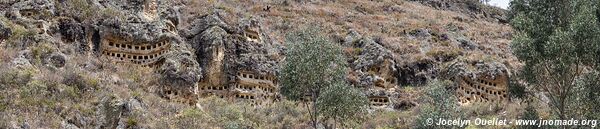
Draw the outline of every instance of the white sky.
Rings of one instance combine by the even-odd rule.
[[[507,9],[509,5],[510,0],[490,0],[489,4],[493,6],[495,6],[505,9]]]

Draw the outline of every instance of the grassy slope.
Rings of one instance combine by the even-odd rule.
[[[21,126],[26,122],[32,127],[41,127],[60,128],[62,122],[89,119],[86,128],[94,124],[98,109],[97,105],[105,96],[112,96],[126,100],[137,95],[147,107],[145,115],[132,115],[126,118],[128,124],[157,128],[195,126],[200,127],[244,125],[271,128],[284,126],[302,128],[308,125],[305,110],[287,102],[276,103],[273,107],[255,110],[241,104],[224,105],[217,103],[222,101],[210,99],[201,102],[208,109],[202,110],[193,109],[193,106],[170,102],[154,94],[152,90],[156,85],[151,80],[155,78],[147,69],[134,68],[127,66],[113,66],[99,61],[95,58],[84,56],[72,56],[65,71],[71,70],[76,72],[57,72],[38,64],[24,70],[15,68],[1,67],[3,83],[0,94],[0,116],[0,126]],[[510,26],[472,18],[464,14],[438,10],[415,3],[402,1],[382,0],[367,1],[359,0],[339,0],[335,2],[311,2],[303,3],[293,2],[285,3],[273,0],[254,1],[247,0],[211,1],[188,1],[183,9],[184,13],[183,28],[192,16],[206,14],[217,8],[233,14],[225,19],[234,24],[242,18],[254,16],[262,20],[264,30],[278,42],[283,43],[285,33],[299,26],[313,24],[321,25],[329,35],[344,37],[350,28],[364,35],[381,38],[382,44],[396,54],[398,62],[410,61],[429,56],[427,51],[419,51],[424,43],[417,39],[408,38],[405,33],[419,28],[426,28],[438,33],[446,33],[448,25],[452,24],[463,30],[454,32],[465,36],[484,48],[484,51],[465,51],[465,57],[480,59],[490,56],[495,57],[511,65],[518,65],[509,48],[511,30]],[[419,110],[414,110],[399,112],[380,111],[371,113],[363,127],[410,127]],[[6,66],[18,53],[13,50],[0,48],[0,66]],[[458,46],[436,41],[429,43],[433,50],[457,50]],[[84,64],[92,62],[101,67],[92,69],[84,68]],[[30,80],[23,83],[8,82],[20,78]],[[75,79],[76,84],[66,84],[63,79]],[[505,110],[517,110],[521,107],[513,107]],[[61,48],[74,50],[76,48]],[[84,92],[86,88],[93,89]],[[81,89],[78,85],[83,85]]]
[[[322,26],[326,32],[330,35],[343,37],[351,28],[363,35],[381,38],[384,46],[395,52],[398,57],[405,57],[412,58],[425,55],[428,51],[414,51],[415,48],[419,48],[422,42],[417,39],[408,38],[406,33],[419,28],[429,29],[435,34],[454,33],[466,37],[482,47],[483,51],[465,51],[467,56],[472,55],[485,55],[497,57],[503,61],[507,61],[512,65],[517,65],[518,63],[510,51],[509,45],[512,31],[509,25],[470,17],[465,14],[449,11],[438,10],[417,3],[400,0],[373,0],[369,1],[357,0],[338,0],[334,2],[285,2],[264,0],[264,1],[233,0],[224,2],[190,2],[184,9],[185,20],[191,16],[205,14],[211,11],[211,7],[222,9],[233,14],[228,20],[234,21],[248,17],[259,17],[269,35],[278,41],[283,43],[285,34],[291,30],[301,26],[314,24]],[[459,49],[455,45],[434,41],[431,45],[434,49],[438,48],[446,50]],[[451,26],[456,27],[459,31],[451,32],[447,29]]]

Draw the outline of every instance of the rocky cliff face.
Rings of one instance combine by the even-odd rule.
[[[75,67],[96,72],[105,69],[149,69],[148,76],[154,80],[144,84],[153,85],[143,90],[167,100],[181,104],[199,106],[195,102],[200,98],[215,96],[232,101],[249,101],[254,106],[263,106],[284,98],[279,93],[278,77],[280,64],[285,58],[283,52],[285,48],[282,37],[288,31],[306,22],[322,22],[327,32],[332,32],[332,43],[340,43],[348,52],[349,72],[348,81],[369,97],[371,107],[398,110],[406,110],[419,104],[404,88],[408,86],[421,86],[436,78],[455,80],[457,96],[462,104],[480,101],[506,100],[506,85],[511,72],[510,68],[519,67],[512,55],[506,54],[508,34],[502,29],[491,31],[469,30],[468,26],[496,25],[502,27],[506,26],[502,11],[489,11],[469,4],[444,1],[417,1],[432,7],[459,12],[453,13],[439,21],[430,21],[399,23],[391,22],[395,17],[425,19],[430,17],[414,15],[408,8],[419,10],[433,10],[412,3],[396,2],[381,4],[383,10],[372,10],[367,7],[352,5],[339,5],[335,2],[330,3],[312,2],[315,4],[295,3],[303,6],[291,7],[288,2],[281,3],[275,2],[239,8],[248,10],[248,16],[240,16],[245,11],[226,8],[229,2],[209,10],[204,10],[204,14],[190,14],[194,1],[137,0],[9,0],[0,2],[0,47],[17,51],[9,67],[29,68],[43,66],[56,71],[62,71]],[[88,127],[92,125],[99,128],[127,128],[127,120],[122,116],[131,116],[138,112],[147,115],[148,106],[138,97],[119,99],[112,97],[104,97],[96,103],[98,117],[67,116],[68,121],[64,123],[63,128]],[[100,73],[89,76],[100,77],[100,85],[126,85],[117,77]],[[479,34],[496,38],[490,39],[479,39]],[[330,5],[339,8],[327,9],[320,5]],[[393,16],[387,17],[377,12],[387,12]],[[97,123],[90,123],[91,119],[97,119]],[[335,10],[343,10],[349,13],[340,13]],[[343,20],[329,21],[339,17]],[[305,17],[312,20],[299,20]],[[477,18],[486,19],[479,22]]]
[[[229,25],[222,21],[221,15],[231,15],[217,12],[212,14],[201,16],[191,23],[192,28],[188,29],[182,30],[187,41],[193,45],[196,50],[197,60],[206,71],[202,73],[206,77],[199,82],[196,92],[199,96],[216,95],[222,98],[235,99],[237,98],[248,99],[257,104],[261,104],[265,101],[272,101],[281,97],[278,94],[277,75],[279,70],[278,65],[282,57],[283,48],[281,44],[274,42],[262,32],[260,22],[254,19],[248,19],[239,24]]]
[[[70,14],[65,2],[74,1],[45,1],[8,1],[2,4],[4,9],[3,13],[7,20],[22,26],[26,29],[32,30],[31,35],[19,44],[5,44],[6,47],[14,45],[23,49],[29,45],[37,42],[76,43],[80,54],[91,54],[115,63],[132,63],[155,68],[157,73],[161,74],[161,82],[164,86],[159,90],[163,96],[185,96],[186,100],[193,100],[195,94],[202,92],[209,87],[226,91],[232,87],[237,87],[241,73],[247,73],[262,78],[268,78],[273,83],[272,88],[277,89],[276,81],[279,63],[283,57],[282,52],[285,47],[265,33],[260,18],[248,18],[238,23],[226,23],[222,17],[230,15],[235,15],[224,11],[218,11],[191,18],[189,25],[185,27],[179,26],[181,22],[181,12],[175,2],[151,0],[109,1],[95,1],[78,3],[103,12],[92,21],[85,19],[89,14]],[[453,60],[455,55],[443,55],[432,60],[426,59],[399,64],[397,60],[403,60],[390,50],[384,47],[381,40],[377,42],[368,36],[364,37],[356,31],[350,31],[344,40],[342,44],[362,50],[357,57],[351,58],[354,80],[349,80],[357,86],[370,89],[367,94],[378,94],[373,96],[381,96],[393,97],[398,85],[412,85],[425,83],[429,80],[437,78],[440,70],[439,63]],[[449,34],[432,33],[430,29],[417,29],[406,33],[413,38],[423,40],[448,40],[468,50],[479,48],[471,41]],[[464,12],[462,5],[448,5],[457,2],[431,1],[419,1],[425,4],[440,8]],[[2,27],[2,39],[6,39],[12,35],[12,30],[3,22]],[[484,13],[484,16],[496,17],[503,16],[502,12],[489,15],[484,11],[478,9],[472,15]],[[50,60],[64,62],[61,56],[49,56]],[[228,97],[235,93],[226,92]],[[62,55],[60,52],[53,55]]]

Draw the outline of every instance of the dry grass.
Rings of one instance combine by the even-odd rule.
[[[112,96],[123,101],[138,97],[145,105],[146,109],[145,114],[134,113],[126,117],[129,124],[143,125],[151,127],[156,126],[162,121],[166,120],[186,108],[191,106],[168,101],[148,91],[156,79],[152,71],[146,68],[128,65],[119,66],[111,63],[104,59],[89,57],[94,55],[73,55],[68,59],[65,68],[56,68],[48,67],[38,62],[32,62],[33,66],[16,68],[10,63],[16,52],[12,51],[0,51],[5,56],[0,62],[0,117],[0,128],[10,127],[14,124],[20,126],[25,123],[34,128],[63,128],[61,123],[67,121],[74,121],[85,120],[89,123],[77,126],[88,128],[94,127],[98,123],[97,116],[102,115],[97,112],[100,108],[98,104],[106,97]],[[52,48],[52,44],[46,47],[31,47],[30,49]],[[39,51],[40,55],[46,52]]]
[[[459,50],[467,53],[489,55],[507,62],[511,65],[518,66],[518,62],[514,56],[510,54],[510,41],[512,30],[509,25],[472,18],[465,14],[449,11],[437,10],[433,8],[416,3],[410,2],[391,0],[366,1],[354,0],[339,0],[335,2],[327,1],[297,2],[292,0],[282,1],[265,0],[257,1],[236,0],[230,1],[216,1],[193,2],[185,9],[196,14],[207,14],[211,12],[210,7],[217,7],[230,13],[232,17],[239,16],[240,18],[257,17],[263,24],[263,28],[267,28],[268,35],[279,42],[284,42],[284,35],[295,28],[294,26],[319,25],[329,35],[345,36],[350,28],[366,36],[380,37],[384,46],[391,50],[397,55],[405,55],[401,57],[420,56],[430,51],[420,51],[419,47],[424,44],[418,40],[407,38],[407,32],[422,28],[430,30],[435,35],[428,45],[437,50],[449,50],[442,53],[453,53],[459,49],[457,45],[435,38],[441,34],[451,33],[465,36],[481,47],[484,53],[475,52],[473,53],[469,50]],[[240,19],[230,18],[231,24]],[[427,53],[426,56],[434,56]]]
[[[168,128],[305,128],[308,123],[308,114],[306,110],[294,103],[289,101],[283,101],[275,102],[272,104],[257,108],[250,106],[250,103],[241,101],[237,102],[229,102],[223,99],[215,97],[201,98],[198,104],[202,108],[196,108],[194,109],[190,108],[182,110],[171,118],[173,123]]]
[[[0,128],[5,127],[12,123],[22,123],[26,121],[34,128],[61,128],[60,122],[73,119],[76,115],[94,120],[98,104],[104,98],[110,96],[121,99],[139,98],[146,106],[146,114],[127,116],[127,123],[152,128],[171,128],[197,126],[201,128],[229,126],[228,119],[236,124],[264,128],[306,128],[308,124],[308,117],[305,109],[286,101],[275,103],[272,107],[253,109],[242,103],[227,104],[221,100],[211,99],[203,100],[199,103],[205,107],[201,111],[192,106],[169,101],[153,93],[158,85],[157,76],[151,69],[128,65],[115,65],[102,58],[98,59],[92,55],[69,55],[66,67],[57,69],[45,67],[37,61],[32,62],[34,66],[23,69],[15,69],[9,64],[17,55],[17,50],[0,47]],[[183,19],[180,26],[185,27],[197,16],[209,14],[217,10],[231,14],[223,18],[227,23],[238,23],[242,19],[254,17],[260,20],[264,29],[270,37],[278,42],[284,43],[284,35],[299,26],[318,25],[329,35],[343,37],[351,28],[364,36],[379,37],[383,46],[394,52],[397,61],[429,61],[436,57],[450,57],[461,56],[472,60],[485,59],[503,60],[509,64],[519,63],[509,52],[511,29],[508,25],[474,19],[460,13],[436,10],[416,3],[393,0],[377,0],[373,1],[351,0],[300,2],[296,0],[191,0],[175,0],[176,5],[186,5],[183,9]],[[370,115],[368,120],[360,128],[409,128],[418,112],[418,107],[412,110],[400,112],[376,111]],[[484,51],[465,51],[453,44],[437,39],[443,33],[454,33],[465,36],[480,46]],[[514,118],[524,107],[509,102],[506,106],[491,111],[483,107],[472,107],[466,110],[473,116],[500,114],[505,110],[510,113],[504,117]],[[419,39],[409,38],[408,32],[422,28],[430,30],[434,35],[427,43],[431,48],[422,52],[422,47],[425,43]],[[44,43],[30,48],[38,60],[57,49],[57,45]],[[28,30],[16,25],[18,35],[9,40],[17,40],[28,35]],[[349,55],[355,55],[363,50],[346,47],[345,52]],[[402,89],[407,93],[421,97],[421,91],[412,89]],[[234,117],[224,116],[217,112],[233,112]],[[5,46],[14,42],[6,40],[1,44]],[[66,45],[65,49],[76,50],[72,45]],[[541,113],[541,117],[549,117],[548,113]],[[352,74],[350,78],[357,80]]]
[[[18,53],[17,50],[13,49],[9,49],[1,47],[0,48],[0,64],[6,64],[10,62],[16,57]]]

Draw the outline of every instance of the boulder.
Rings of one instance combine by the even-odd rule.
[[[48,60],[47,62],[52,66],[57,68],[61,68],[65,66],[66,62],[66,56],[62,54],[58,53],[54,53],[46,60]]]
[[[354,46],[354,43],[357,43],[361,38],[362,40],[362,35],[361,35],[357,32],[356,31],[351,29],[352,30],[349,30],[345,38],[344,39],[344,43],[343,41],[344,46]]]
[[[113,96],[105,96],[101,101],[97,108],[96,114],[97,114],[96,118],[96,122],[97,122],[96,128],[116,128],[118,125],[118,123],[123,115],[125,108],[124,106],[125,104],[122,100]]]
[[[97,123],[96,128],[117,128],[122,129],[129,128],[142,128],[143,125],[128,125],[129,117],[136,115],[135,117],[143,117],[147,112],[147,107],[139,98],[135,97],[127,99],[122,99],[112,96],[108,96],[103,98],[98,106],[96,121]],[[132,127],[131,126],[136,126]]]
[[[17,68],[23,68],[32,67],[30,60],[32,58],[31,51],[27,50],[24,50],[19,52],[17,57],[12,60],[12,65],[13,65]]]
[[[429,29],[421,28],[417,29],[416,29],[409,32],[409,36],[413,38],[424,39],[429,39],[432,35]]]
[[[170,86],[176,86],[173,88],[178,89],[182,88],[189,89],[193,89],[196,83],[200,80],[202,76],[201,74],[201,70],[198,64],[194,59],[190,57],[191,53],[185,54],[177,54],[169,55],[165,58],[163,63],[158,70],[159,74],[163,77],[161,78],[161,82]]]
[[[4,23],[4,21],[0,21],[0,43],[4,40],[5,40],[12,36],[12,32],[11,28],[8,27],[7,23]]]
[[[59,33],[62,35],[63,41],[71,42],[76,41],[84,41],[84,39],[86,35],[85,30],[82,24],[75,21],[76,20],[70,19],[61,19],[60,21],[59,19],[58,25]]]

